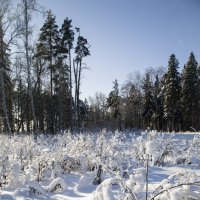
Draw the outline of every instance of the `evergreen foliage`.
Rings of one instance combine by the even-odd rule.
[[[164,117],[166,121],[167,129],[168,131],[174,130],[178,131],[178,126],[180,121],[181,115],[180,116],[181,110],[180,106],[181,88],[181,80],[180,75],[178,71],[178,61],[175,56],[176,55],[172,54],[169,59],[168,64],[168,70],[165,77],[165,83],[163,89],[163,94],[164,100],[163,104],[164,112]]]
[[[155,111],[155,106],[154,102],[153,95],[152,83],[150,79],[150,74],[148,73],[146,73],[143,81],[144,98],[143,99],[143,108],[144,110],[142,115],[144,118],[145,123],[147,127],[151,127],[152,125],[152,116]]]
[[[121,97],[119,95],[119,85],[117,80],[115,79],[116,80],[112,83],[114,84],[113,89],[110,93],[107,99],[107,104],[108,108],[111,108],[111,111],[114,118],[115,119],[117,120],[118,127],[119,131],[122,131],[122,127],[121,114],[120,109]]]
[[[48,67],[50,71],[50,87],[51,97],[53,94],[53,79],[55,75],[54,73],[55,71],[55,62],[56,56],[59,50],[60,37],[59,35],[58,26],[56,23],[55,16],[53,15],[51,10],[49,10],[47,14],[47,18],[42,28],[41,27],[41,32],[38,40],[37,51],[37,56],[41,57],[48,62],[49,62],[49,66]]]
[[[198,117],[197,119],[198,113],[199,93],[199,84],[198,86],[199,81],[198,72],[198,67],[197,69],[198,64],[193,53],[193,51],[190,55],[189,59],[183,70],[182,75],[182,104],[183,120],[184,130],[189,130],[190,128],[191,127],[195,129],[196,129],[200,126],[196,123],[198,122]]]

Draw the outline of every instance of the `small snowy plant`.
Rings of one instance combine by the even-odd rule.
[[[150,196],[150,200],[180,200],[184,199],[189,200],[199,200],[200,194],[200,176],[199,174],[191,173],[177,173],[174,175],[172,175],[167,178],[169,179],[164,179]]]
[[[187,154],[186,163],[189,164],[195,164],[200,165],[200,135],[194,135],[193,140],[191,141],[187,150]]]
[[[133,140],[133,145],[134,155],[138,163],[144,165],[145,161],[144,155],[148,154],[149,156],[149,160],[151,165],[156,165],[160,166],[166,164],[164,163],[173,159],[175,153],[175,149],[176,145],[172,139],[173,138],[173,134],[169,135],[155,131],[149,131],[151,132],[146,132],[142,133],[142,135]]]

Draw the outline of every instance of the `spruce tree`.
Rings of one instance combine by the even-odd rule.
[[[173,131],[178,130],[178,124],[180,117],[181,110],[180,107],[181,84],[181,79],[180,74],[178,71],[178,61],[175,56],[176,55],[172,54],[169,59],[168,64],[168,72],[167,70],[165,81],[163,94],[164,100],[163,104],[164,110],[164,117],[166,120],[167,126],[167,130],[169,131]]]
[[[110,108],[111,108],[112,115],[115,120],[117,120],[118,127],[119,131],[122,131],[122,123],[120,107],[121,101],[121,97],[119,95],[119,87],[118,82],[115,78],[115,81],[112,83],[114,84],[113,89],[110,93],[108,98],[107,99],[107,107]]]
[[[143,87],[142,87],[144,92],[143,105],[143,113],[142,115],[144,119],[144,121],[147,127],[151,127],[152,125],[152,116],[154,112],[155,108],[153,97],[152,82],[151,84],[150,75],[151,74],[147,73],[146,72],[145,77],[143,81]]]
[[[183,122],[184,130],[189,130],[192,128],[196,129],[198,120],[197,118],[198,110],[199,95],[197,94],[199,93],[198,88],[199,88],[198,83],[198,72],[197,68],[198,64],[193,53],[193,51],[190,55],[189,60],[185,66],[183,70],[182,77],[183,78],[182,85],[182,102],[183,118]]]
[[[155,80],[154,86],[153,89],[153,98],[155,109],[152,117],[152,121],[153,129],[156,130],[161,130],[162,128],[163,109],[162,98],[163,97],[160,92],[161,90],[160,85],[161,87],[161,83],[158,77],[158,75],[156,75]]]
[[[9,50],[7,45],[5,42],[4,34],[5,34],[3,27],[3,15],[0,11],[0,13],[2,16],[0,18],[0,103],[1,107],[0,112],[0,121],[2,116],[4,127],[4,131],[10,134],[11,134],[13,129],[12,122],[13,118],[12,107],[12,85],[10,75],[10,64]],[[6,2],[5,5],[3,4],[1,5],[3,10],[4,8],[6,13],[6,8],[5,10]]]

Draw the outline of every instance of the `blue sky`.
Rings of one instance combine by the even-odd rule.
[[[136,71],[144,72],[145,68],[163,66],[167,66],[169,57],[173,52],[178,59],[180,64],[180,69],[187,62],[190,52],[193,51],[199,64],[200,62],[200,26],[199,22],[200,16],[200,0],[38,0],[38,3],[46,9],[51,9],[56,16],[57,24],[61,25],[65,17],[72,19],[72,24],[76,27],[80,27],[82,35],[87,38],[91,46],[91,56],[85,61],[90,69],[85,71],[81,86],[82,98],[94,95],[96,91],[105,93],[107,95],[112,89],[112,82],[116,77],[121,85],[127,79],[127,74]],[[38,17],[36,26],[40,28],[44,20]]]

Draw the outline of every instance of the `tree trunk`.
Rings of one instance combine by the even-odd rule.
[[[71,53],[69,48],[69,64],[70,78],[70,112],[69,116],[70,120],[70,124],[69,127],[70,125],[70,130],[73,131],[73,122],[72,107],[73,100],[72,97],[72,73],[71,58]]]
[[[80,81],[81,77],[82,65],[82,59],[80,59],[79,64],[78,73],[78,77],[77,92],[77,122],[78,134],[80,131],[80,121],[81,123],[80,118],[80,101],[79,97],[80,93]]]
[[[75,65],[75,61],[73,61],[74,74],[75,82],[75,96],[74,111],[74,126],[77,132],[77,117],[78,119],[77,113],[78,101],[77,103],[78,96],[77,98],[78,90],[78,63],[76,60],[76,67]]]

